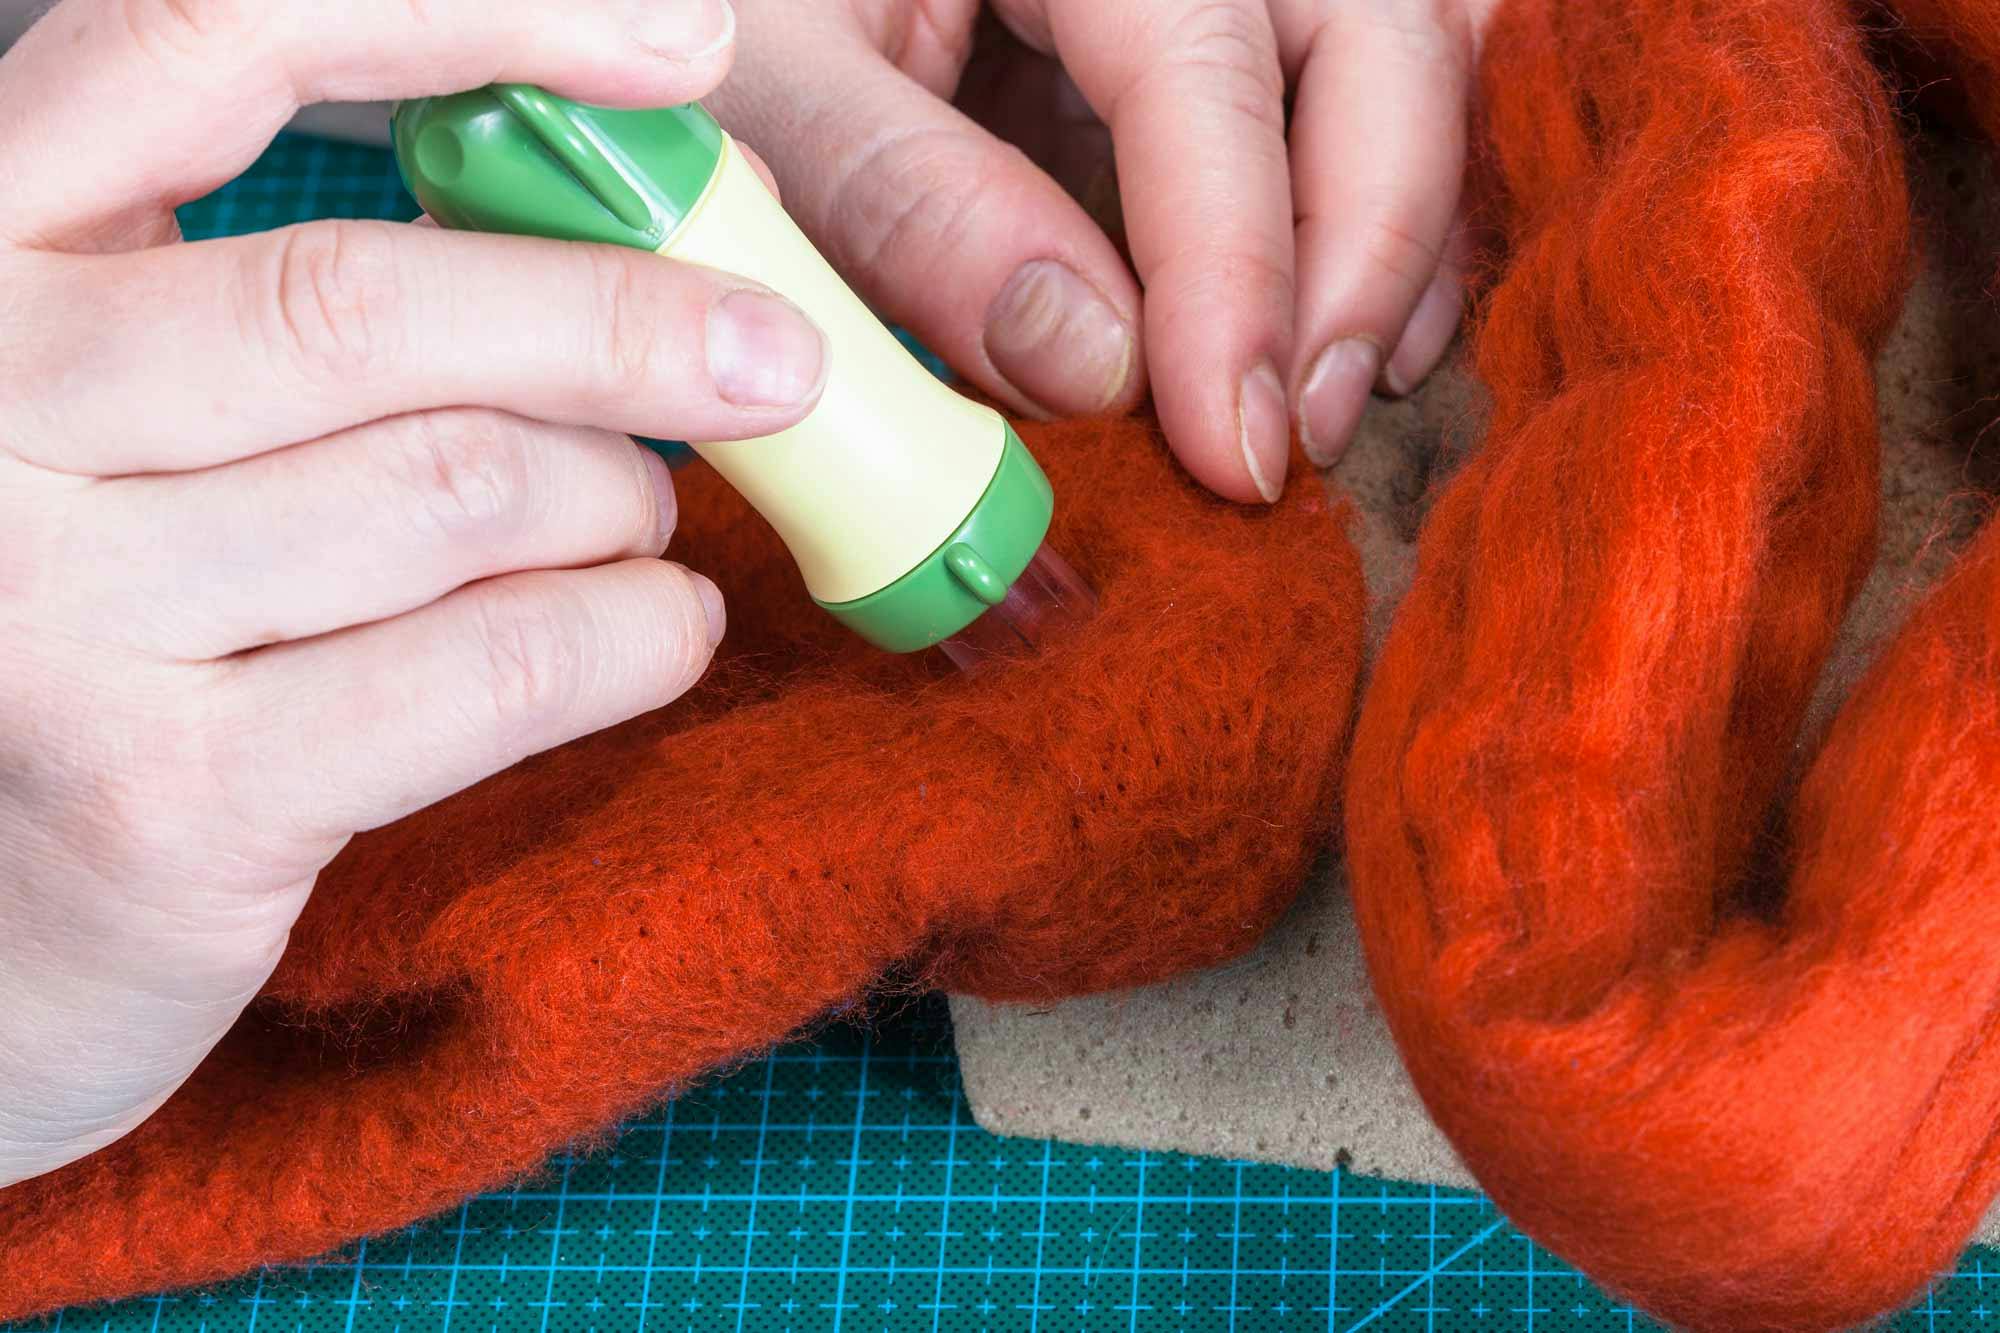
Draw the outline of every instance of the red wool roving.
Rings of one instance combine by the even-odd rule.
[[[939,664],[869,650],[809,603],[776,537],[705,467],[683,473],[676,556],[714,576],[732,608],[725,651],[697,691],[673,707],[527,762],[420,815],[356,840],[324,874],[268,989],[186,1086],[131,1136],[61,1171],[0,1191],[0,1318],[228,1277],[264,1263],[302,1260],[446,1209],[535,1170],[553,1149],[596,1135],[701,1076],[800,1032],[884,981],[1028,1001],[1135,984],[1241,954],[1285,907],[1330,837],[1359,661],[1360,570],[1308,468],[1274,511],[1209,498],[1177,471],[1153,428],[1131,420],[1024,429],[1060,495],[1055,541],[1100,593],[1096,619],[1038,655],[967,679]]]
[[[1872,358],[1905,289],[1909,208],[1892,105],[1863,45],[1878,20],[1830,0],[1518,0],[1500,14],[1484,59],[1484,140],[1509,253],[1476,328],[1476,364],[1495,401],[1486,447],[1439,498],[1420,540],[1419,569],[1369,686],[1351,762],[1345,815],[1356,911],[1374,981],[1416,1088],[1467,1164],[1510,1217],[1605,1285],[1674,1323],[1701,1330],[1844,1328],[1907,1302],[1960,1251],[2000,1184],[2000,533],[1990,527],[1913,617],[1839,715],[1795,792],[1787,792],[1809,690],[1871,557],[1878,500]],[[1909,36],[1942,42],[1989,127],[2000,131],[2000,11],[1988,0],[1911,0]]]

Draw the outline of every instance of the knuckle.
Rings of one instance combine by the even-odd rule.
[[[1204,0],[1187,8],[1174,19],[1166,34],[1172,67],[1178,74],[1199,76],[1186,82],[1202,90],[1205,97],[1253,123],[1282,132],[1284,80],[1268,18],[1261,6],[1244,5],[1236,0]]]
[[[1468,76],[1473,44],[1472,24],[1463,4],[1455,0],[1371,0],[1359,5],[1335,5],[1325,25],[1337,46],[1356,47],[1367,37],[1366,46],[1382,51],[1410,69],[1434,73],[1441,70],[1455,78]]]
[[[574,699],[580,661],[575,624],[580,618],[571,596],[553,581],[537,580],[526,589],[499,582],[485,587],[476,602],[474,659],[479,698],[491,706],[491,721],[506,733],[536,730],[539,721],[566,713]]]
[[[398,453],[399,465],[396,481],[403,503],[399,506],[426,526],[428,532],[456,541],[469,536],[505,535],[526,525],[536,489],[531,476],[530,454],[518,425],[497,413],[471,410],[420,414],[407,419]]]
[[[125,27],[141,50],[157,62],[181,62],[233,46],[256,21],[258,6],[239,0],[121,0],[119,11]]]
[[[1362,252],[1376,269],[1388,275],[1414,299],[1427,288],[1442,262],[1442,253],[1439,247],[1411,230],[1398,216],[1380,217],[1367,228]]]
[[[930,256],[957,256],[971,243],[980,218],[990,214],[991,200],[981,204],[977,192],[965,189],[963,182],[993,175],[966,160],[964,139],[951,130],[922,126],[885,136],[842,177],[830,202],[839,235],[845,238],[843,261],[864,272],[879,272],[889,257],[902,266],[924,263]]]
[[[657,317],[649,312],[657,310],[658,303],[647,299],[638,265],[619,253],[592,253],[589,289],[594,295],[595,319],[591,327],[600,330],[604,343],[596,358],[607,380],[607,391],[622,398],[635,398],[644,394],[653,380],[659,361],[661,331]]]
[[[309,374],[338,382],[373,374],[399,354],[391,332],[397,326],[392,314],[404,296],[392,233],[382,225],[352,221],[328,221],[286,229],[276,244],[269,305],[276,339]]]
[[[195,831],[185,816],[191,807],[207,811],[220,744],[198,699],[183,691],[148,710],[142,720],[119,692],[98,683],[61,702],[56,711],[69,714],[74,726],[67,737],[68,777],[56,785],[75,823],[65,830],[61,815],[54,817],[57,830],[88,867],[110,878],[151,862],[157,869],[177,865],[178,838]]]
[[[699,675],[711,655],[708,639],[707,616],[700,596],[687,572],[677,566],[661,563],[656,572],[669,582],[664,595],[652,601],[660,620],[650,640],[660,654],[655,677],[670,694],[679,694]]]
[[[1291,268],[1283,259],[1254,249],[1223,249],[1205,246],[1180,252],[1155,278],[1153,286],[1180,309],[1199,311],[1256,305],[1289,310],[1294,297],[1296,284]]]

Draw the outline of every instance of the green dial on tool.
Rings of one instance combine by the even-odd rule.
[[[562,99],[530,85],[495,85],[477,91],[401,103],[394,114],[392,138],[404,182],[423,209],[445,227],[620,244],[650,251],[662,246],[703,196],[722,156],[723,131],[697,103],[661,109],[625,110],[592,107]]]
[[[899,652],[916,651],[946,640],[1005,598],[1007,590],[1032,561],[1049,527],[1053,512],[1053,491],[1042,470],[1011,428],[1003,423],[1005,447],[993,480],[957,530],[928,557],[895,582],[869,596],[845,603],[819,605],[876,646]]]

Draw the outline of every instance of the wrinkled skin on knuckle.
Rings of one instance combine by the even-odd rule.
[[[968,160],[967,146],[957,133],[935,127],[920,127],[883,136],[844,173],[828,204],[841,262],[862,272],[877,272],[885,265],[956,258],[977,230],[978,220],[999,206],[992,198],[966,186],[986,173]]]
[[[589,326],[597,331],[597,344],[581,351],[600,368],[605,393],[622,400],[637,400],[652,391],[659,364],[663,317],[641,277],[641,269],[627,256],[615,252],[590,254],[588,279],[595,317]]]
[[[265,31],[275,17],[276,6],[249,0],[105,0],[113,16],[158,74],[171,82],[204,85],[217,78],[231,78],[257,69]]]
[[[398,422],[396,464],[388,473],[394,493],[386,499],[393,512],[408,516],[425,529],[419,536],[455,542],[504,542],[530,522],[537,492],[529,448],[519,424],[498,413],[470,409],[414,414]]]
[[[574,705],[580,664],[574,626],[580,618],[573,605],[573,595],[555,581],[537,580],[524,586],[502,581],[480,588],[473,624],[471,700],[476,701],[475,723],[484,722],[517,749],[549,719],[567,713]]]
[[[401,356],[396,312],[407,293],[392,232],[382,223],[331,221],[286,228],[273,248],[273,273],[269,284],[251,283],[253,293],[270,292],[267,311],[253,325],[311,382],[337,388],[374,375]]]
[[[1368,227],[1363,251],[1378,270],[1391,274],[1412,291],[1420,293],[1429,283],[1442,261],[1442,250],[1410,232],[1398,217],[1392,215],[1379,218]]]
[[[1282,133],[1284,84],[1267,18],[1256,10],[1227,0],[1208,0],[1174,17],[1165,33],[1162,48],[1170,53],[1169,64],[1155,68],[1180,78],[1184,86],[1199,88],[1201,97],[1263,127]]]
[[[127,30],[142,49],[179,58],[193,55],[217,43],[244,22],[246,6],[239,0],[117,0],[117,11]]]
[[[1429,70],[1458,79],[1467,72],[1476,39],[1497,0],[1353,0],[1316,0],[1313,29],[1318,40],[1338,48],[1364,33],[1386,35],[1397,59],[1418,71]]]
[[[646,645],[661,656],[655,667],[654,679],[660,682],[664,702],[689,688],[705,670],[713,654],[709,645],[706,613],[700,598],[687,574],[677,567],[662,565],[659,572],[673,582],[672,594],[654,601],[665,621],[650,634]]]
[[[1280,258],[1245,250],[1218,253],[1204,246],[1185,249],[1163,263],[1149,286],[1148,305],[1190,311],[1224,311],[1267,302],[1288,310],[1295,295],[1295,277]]]

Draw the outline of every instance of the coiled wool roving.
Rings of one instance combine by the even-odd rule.
[[[1494,397],[1489,438],[1429,513],[1415,577],[1367,690],[1344,807],[1354,896],[1370,970],[1414,1084],[1472,1172],[1522,1227],[1643,1308],[1697,1330],[1843,1328],[1906,1302],[1959,1251],[2000,1184],[2000,531],[1990,527],[1908,622],[1837,717],[1794,792],[1801,718],[1818,668],[1869,561],[1878,502],[1871,357],[1905,286],[1909,208],[1891,100],[1863,45],[1874,18],[1828,0],[1523,0],[1504,9],[1491,35],[1481,98],[1506,266],[1480,312],[1475,365]],[[1911,0],[1906,37],[1957,44],[1949,54],[1989,128],[2000,131],[2000,9],[1986,0]]]
[[[683,472],[677,557],[713,574],[732,606],[725,654],[694,694],[668,709],[530,761],[418,816],[357,839],[322,876],[268,990],[182,1090],[128,1138],[55,1173],[0,1191],[0,1320],[67,1305],[229,1277],[262,1263],[301,1260],[435,1213],[538,1168],[555,1148],[605,1131],[695,1078],[760,1051],[891,982],[1030,1001],[1138,983],[1243,953],[1290,902],[1315,852],[1329,842],[1359,663],[1360,573],[1307,469],[1277,511],[1256,512],[1203,496],[1181,479],[1156,433],[1135,420],[1023,428],[1062,496],[1055,539],[1100,593],[1098,617],[1035,657],[973,678],[866,648],[809,603],[773,533],[705,467]]]

